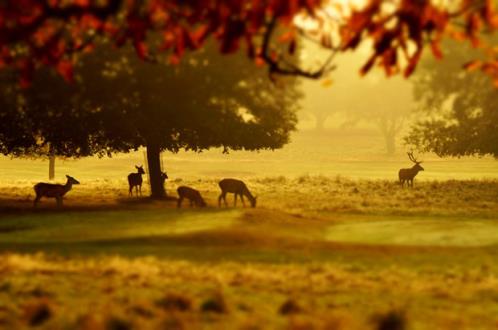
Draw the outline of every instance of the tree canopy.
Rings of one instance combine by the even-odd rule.
[[[242,149],[251,150],[280,148],[288,142],[290,132],[295,129],[297,111],[300,95],[295,78],[290,77],[276,85],[268,77],[265,70],[252,67],[245,56],[222,57],[209,42],[201,49],[187,54],[181,64],[174,66],[144,62],[138,59],[129,48],[123,47],[119,52],[106,45],[83,57],[76,67],[74,84],[68,84],[51,70],[41,70],[37,72],[30,87],[22,89],[11,81],[6,80],[6,90],[16,96],[7,99],[18,100],[2,110],[19,126],[14,130],[8,125],[0,131],[2,152],[7,154],[42,153],[73,157],[93,155],[106,155],[147,147],[151,180],[154,189],[158,189],[157,196],[165,193],[160,186],[160,162],[159,153],[164,150],[177,151],[181,149],[199,151],[220,146],[224,151]]]
[[[469,57],[476,56],[471,49],[464,47],[458,43],[453,42],[444,44],[443,50],[448,53],[446,62],[437,63],[429,59],[423,59],[418,73],[414,76],[415,98],[419,102],[422,117],[429,116],[419,121],[406,140],[420,149],[426,151],[432,151],[441,156],[488,155],[498,156],[498,91],[490,83],[490,78],[479,71],[466,72],[458,70],[461,64],[468,61]]]
[[[489,55],[484,61],[468,63],[488,73],[497,81],[498,71],[496,48],[483,42],[481,35],[498,29],[498,16],[493,0],[466,0],[446,1],[430,0],[410,1],[367,0],[360,6],[332,0],[259,0],[243,1],[209,0],[43,0],[7,0],[0,3],[0,65],[15,68],[19,71],[22,85],[28,85],[35,69],[41,66],[52,66],[68,80],[73,80],[73,67],[79,53],[93,50],[96,36],[106,36],[120,46],[130,40],[139,57],[145,60],[153,60],[158,53],[165,53],[170,63],[178,63],[185,51],[200,48],[210,36],[216,38],[220,53],[231,53],[243,46],[248,56],[258,62],[266,65],[272,73],[290,74],[316,78],[334,69],[333,57],[336,53],[354,50],[365,40],[372,42],[371,52],[361,72],[366,74],[375,64],[383,67],[388,75],[403,72],[407,77],[413,72],[427,44],[437,58],[442,56],[440,45],[442,39],[448,37],[470,41],[474,47],[482,48]],[[286,54],[292,54],[301,40],[311,40],[330,50],[330,56],[315,68],[302,68],[286,60]],[[149,37],[152,32],[162,37],[152,42]],[[286,52],[281,51],[280,43],[287,45]]]

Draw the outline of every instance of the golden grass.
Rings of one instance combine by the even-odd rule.
[[[277,177],[257,177],[245,180],[253,194],[258,196],[258,206],[269,209],[284,210],[297,216],[316,217],[320,218],[343,213],[349,214],[452,216],[494,217],[498,212],[498,180],[468,180],[426,181],[415,182],[414,189],[401,189],[397,182],[384,180],[356,180],[339,177],[311,176],[306,175],[295,178]],[[83,208],[116,207],[120,208],[139,204],[143,207],[147,207],[146,199],[128,198],[127,186],[122,181],[103,180],[87,181],[74,188],[65,199],[65,206]],[[34,196],[31,181],[17,181],[13,183],[5,184],[0,192],[0,206],[5,209],[30,208]],[[209,206],[217,208],[219,194],[218,179],[195,178],[190,180],[176,179],[167,183],[167,191],[172,197],[176,197],[176,187],[180,185],[189,185],[199,189],[206,198]],[[55,201],[43,199],[40,208],[53,208]],[[229,206],[233,203],[232,196],[228,195]],[[144,195],[148,193],[145,188]]]
[[[438,273],[405,269],[386,269],[381,271],[359,272],[354,268],[331,264],[285,265],[228,263],[207,264],[155,259],[151,257],[131,259],[118,257],[61,259],[40,254],[33,255],[5,254],[0,257],[0,324],[20,328],[29,327],[31,322],[43,324],[45,328],[89,328],[84,325],[93,322],[98,330],[108,322],[123,322],[134,328],[154,329],[164,322],[177,323],[188,329],[206,328],[211,329],[223,328],[240,329],[253,326],[259,329],[274,328],[300,328],[306,324],[307,328],[318,329],[335,324],[340,329],[372,329],[379,319],[394,310],[404,314],[411,329],[426,328],[444,329],[447,323],[461,323],[465,329],[492,328],[498,320],[493,310],[497,308],[498,276],[479,268],[468,274]],[[488,303],[487,308],[470,308],[473,304]]]

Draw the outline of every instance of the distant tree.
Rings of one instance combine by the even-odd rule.
[[[384,138],[387,155],[395,154],[396,148],[396,140],[411,112],[413,105],[413,101],[410,84],[400,78],[385,79],[380,76],[378,80],[372,79],[363,79],[356,85],[353,92],[348,94],[348,102],[347,113],[351,122],[354,123],[361,121],[375,125]],[[374,78],[373,75],[367,78]]]
[[[498,91],[490,82],[490,78],[480,71],[472,70],[476,65],[472,63],[468,64],[470,71],[465,72],[459,69],[466,62],[479,56],[476,51],[457,42],[448,42],[444,44],[443,50],[446,54],[446,62],[436,62],[428,58],[423,59],[417,73],[414,77],[415,91],[415,97],[421,110],[420,114],[423,118],[412,129],[405,141],[417,147],[421,150],[434,152],[440,156],[491,155],[498,157]]]

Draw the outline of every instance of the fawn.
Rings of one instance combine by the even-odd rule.
[[[200,207],[206,207],[207,205],[201,195],[199,191],[190,187],[185,186],[181,186],[177,188],[177,192],[179,196],[178,202],[177,203],[177,207],[180,208],[182,203],[183,199],[187,199],[191,202],[190,203],[191,208],[194,204]]]
[[[131,173],[128,175],[129,191],[129,195],[132,196],[133,194],[133,189],[135,186],[135,190],[137,197],[138,195],[139,191],[141,196],[142,194],[141,189],[143,181],[142,176],[145,172],[143,168],[143,166],[135,166],[137,170],[137,173]]]

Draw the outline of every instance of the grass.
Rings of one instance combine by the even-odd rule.
[[[83,183],[66,196],[64,209],[56,210],[54,200],[43,200],[38,209],[32,209],[33,184],[45,177],[47,162],[1,159],[0,188],[0,329],[249,329],[380,329],[384,327],[414,329],[496,329],[498,318],[498,186],[495,161],[488,159],[439,160],[426,155],[426,171],[417,177],[414,189],[401,189],[395,182],[397,169],[408,165],[402,152],[394,157],[379,156],[379,141],[366,134],[362,147],[353,151],[358,141],[333,133],[327,145],[321,136],[297,136],[294,143],[275,153],[233,153],[227,156],[216,151],[194,156],[182,153],[165,157],[169,178],[166,187],[172,197],[178,185],[190,185],[200,190],[210,206],[205,209],[177,209],[175,201],[154,201],[144,198],[129,198],[125,178],[135,163],[142,163],[140,152],[111,159],[58,162],[57,173],[72,174]],[[217,209],[218,179],[227,176],[241,177],[258,197],[258,208]]]
[[[358,211],[345,208],[341,211],[322,208],[325,201],[313,196],[304,201],[305,192],[288,194],[296,199],[283,201],[277,196],[287,196],[287,189],[310,189],[320,182],[323,189],[349,189],[353,185],[367,193],[367,189],[377,190],[384,183],[305,177],[296,179],[279,178],[254,180],[251,187],[263,193],[264,206],[255,209],[241,208],[176,209],[175,202],[154,202],[134,199],[82,205],[84,191],[75,191],[69,196],[64,210],[57,210],[49,200],[39,210],[33,210],[28,202],[20,202],[0,215],[0,321],[0,328],[26,328],[35,323],[41,328],[112,329],[170,328],[205,329],[233,328],[238,329],[376,329],[384,322],[402,317],[410,329],[493,329],[496,325],[498,308],[497,219],[492,217],[489,209],[479,211],[480,219],[461,214],[455,217],[439,208],[433,208],[424,216],[413,214],[394,215],[393,199],[399,198],[396,193],[384,199],[384,204]],[[457,184],[463,187],[459,194],[466,198],[476,189],[486,190],[494,182],[482,181],[437,183],[441,189],[449,190]],[[211,182],[196,181],[213,202],[217,191],[207,189]],[[402,191],[403,196],[412,197],[427,188],[421,184],[420,190]],[[286,209],[285,203],[293,204],[293,209]],[[385,215],[377,215],[381,206]],[[275,182],[283,183],[275,189]],[[452,239],[440,240],[445,235]]]

